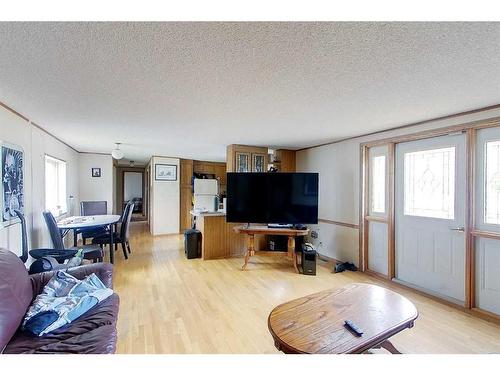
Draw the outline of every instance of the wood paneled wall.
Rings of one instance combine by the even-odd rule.
[[[185,159],[181,159],[180,162],[180,232],[191,228],[192,224],[192,218],[189,212],[192,206],[192,190],[191,181],[193,174],[193,160]]]

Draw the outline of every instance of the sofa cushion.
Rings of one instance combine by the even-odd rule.
[[[116,328],[116,324],[119,306],[119,298],[117,294],[114,294],[70,324],[41,337],[30,335],[29,333],[18,331],[7,345],[3,353],[10,354],[20,353],[27,354],[53,354],[60,353],[91,354],[114,353],[116,348],[116,341],[117,337]]]
[[[5,249],[0,248],[0,343],[0,353],[11,339],[18,328],[32,300],[32,288],[27,269],[17,255]]]

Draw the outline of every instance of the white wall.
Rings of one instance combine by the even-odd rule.
[[[72,216],[75,212],[75,207],[79,201],[78,153],[39,128],[32,126],[32,168],[33,190],[31,195],[33,204],[33,226],[31,234],[33,243],[33,247],[51,247],[52,243],[44,220],[42,214],[45,209],[45,154],[49,155],[66,162],[67,196],[67,203],[68,211],[67,216]],[[67,237],[68,244],[72,242],[71,232]],[[75,198],[69,199],[70,195]]]
[[[180,207],[180,170],[178,158],[158,157],[154,156],[151,161],[152,188],[151,213],[152,216],[150,225],[151,233],[154,235],[179,233]],[[156,164],[170,164],[177,165],[177,181],[156,181],[154,177]]]
[[[73,195],[78,201],[78,178],[77,173],[78,153],[53,137],[6,109],[0,106],[0,140],[21,146],[24,152],[25,211],[25,215],[28,228],[29,248],[50,247],[51,243],[42,215],[44,209],[45,199],[44,166],[44,155],[48,154],[63,160],[67,161],[67,195]],[[20,224],[15,224],[4,228],[0,227],[0,246],[8,249],[19,255],[21,254],[21,237]],[[68,209],[72,203],[68,198]]]
[[[114,189],[113,168],[113,160],[111,155],[94,154],[80,153],[78,170],[79,174],[79,189],[80,201],[95,201],[106,200],[108,213],[110,215],[113,211],[113,193]],[[101,168],[101,177],[92,177],[92,168]],[[77,212],[79,212],[79,200],[78,203],[78,208]]]
[[[2,107],[0,107],[0,140],[14,144],[22,147],[24,151],[24,176],[25,202],[25,210],[28,228],[32,228],[32,218],[31,220],[32,205],[30,197],[32,189],[31,164],[31,130],[28,122]],[[8,249],[19,255],[21,254],[21,233],[19,224],[15,224],[4,228],[0,227],[0,246]]]
[[[309,149],[297,152],[297,172],[319,172],[320,177],[319,198],[319,218],[353,224],[359,224],[360,159],[360,145],[364,142],[428,130],[471,122],[500,116],[500,108],[447,119],[429,122],[421,125],[376,134]],[[315,243],[322,243],[318,248],[319,253],[341,261],[349,261],[358,264],[359,250],[359,230],[327,223],[320,223],[317,227],[319,231],[319,239]]]

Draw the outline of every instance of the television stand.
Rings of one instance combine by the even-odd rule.
[[[256,251],[255,252],[254,239],[255,235],[261,234],[268,235],[282,235],[288,237],[288,251],[258,251],[259,255],[285,255],[289,259],[293,260],[293,264],[296,272],[299,273],[297,255],[295,251],[295,237],[305,236],[309,234],[309,229],[304,229],[300,230],[291,228],[270,228],[265,225],[243,225],[241,226],[236,226],[232,229],[238,233],[247,234],[247,249],[245,253],[245,260],[241,270],[245,270],[251,256],[255,255]]]

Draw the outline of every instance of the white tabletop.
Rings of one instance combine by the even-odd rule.
[[[62,219],[57,224],[60,229],[75,229],[102,226],[117,223],[120,219],[120,215],[96,215],[92,216],[74,216]]]

